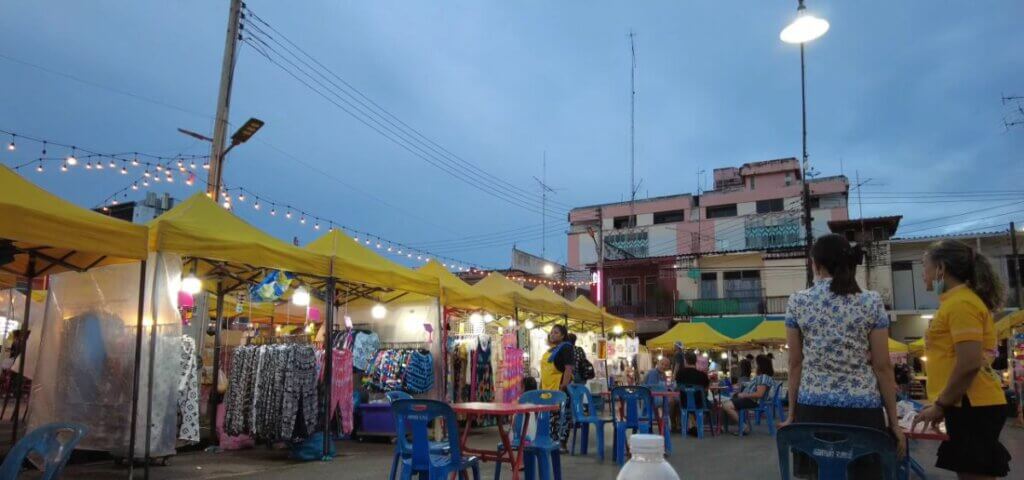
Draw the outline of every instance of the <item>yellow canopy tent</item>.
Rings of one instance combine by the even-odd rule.
[[[151,251],[170,252],[216,262],[224,262],[258,268],[270,268],[296,273],[326,277],[329,273],[329,260],[327,256],[296,247],[267,234],[232,214],[211,200],[203,193],[197,193],[188,199],[150,222],[149,245]]]
[[[13,241],[15,260],[1,267],[4,272],[25,277],[54,274],[64,271],[82,271],[101,265],[145,260],[147,256],[145,227],[113,218],[79,207],[40,188],[4,166],[0,166],[0,239]],[[34,269],[29,267],[29,253],[36,261]]]
[[[467,310],[480,309],[494,313],[511,315],[514,309],[513,302],[509,299],[491,296],[486,293],[474,288],[436,262],[429,262],[418,269],[419,273],[434,279],[438,282],[443,292],[443,304],[449,307],[467,309]]]
[[[626,319],[608,313],[595,305],[583,296],[578,296],[572,303],[579,308],[587,311],[594,315],[598,315],[603,323],[606,331],[609,332],[616,326],[621,326],[625,330],[635,331],[636,326],[634,321]]]
[[[782,345],[787,343],[786,329],[785,322],[781,321],[770,321],[766,320],[760,322],[755,328],[730,342],[737,345]]]
[[[333,259],[333,276],[339,280],[435,297],[439,295],[440,287],[437,279],[402,266],[387,259],[359,244],[345,234],[339,229],[327,233],[305,246],[305,251]]]
[[[914,354],[923,353],[925,346],[925,341],[923,337],[917,340],[908,344],[909,351]]]
[[[552,306],[546,301],[539,299],[517,283],[500,274],[492,272],[472,287],[489,296],[511,300],[515,308],[525,309],[540,314],[560,313],[552,310],[558,310],[558,306]]]
[[[101,265],[144,261],[147,257],[145,227],[109,217],[74,205],[40,188],[4,166],[0,166],[0,237],[2,249],[10,256],[0,267],[0,271],[9,275],[6,281],[16,280],[20,277],[28,279],[23,321],[18,330],[23,339],[31,316],[34,278],[67,271],[82,272]],[[20,422],[21,394],[15,399],[12,439],[18,438]],[[28,347],[26,343],[19,358],[17,370],[24,373]],[[135,447],[136,417],[131,419],[130,451]],[[18,375],[12,390],[21,392],[24,376]],[[139,286],[139,305],[143,302],[145,288]],[[140,314],[136,324],[140,336],[143,320]],[[145,282],[145,268],[140,268],[140,281]],[[137,391],[138,383],[133,383],[133,390]]]
[[[1024,324],[1024,310],[1019,310],[1016,312],[1008,315],[995,323],[995,328],[998,339],[1002,340],[1010,337],[1014,328],[1020,325]]]
[[[891,338],[889,338],[888,341],[889,353],[907,353],[911,350],[908,345],[904,343]]]
[[[733,339],[721,334],[705,323],[677,323],[673,328],[661,335],[647,341],[648,348],[668,350],[674,348],[675,342],[679,341],[683,342],[685,348],[707,349],[729,344]]]

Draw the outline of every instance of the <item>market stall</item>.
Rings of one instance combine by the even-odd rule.
[[[29,429],[54,420],[77,422],[86,425],[93,433],[79,444],[79,448],[108,451],[135,445],[135,430],[123,428],[134,422],[140,396],[139,380],[144,348],[141,344],[147,273],[155,266],[147,260],[146,228],[83,209],[41,189],[5,167],[0,167],[0,269],[20,280],[18,288],[25,297],[32,298],[37,280],[45,278],[48,282],[41,330],[35,333],[39,343],[25,340],[33,335],[24,321],[20,322],[18,369],[33,380],[29,406]],[[35,345],[46,353],[29,373],[26,367],[27,348]],[[40,307],[37,301],[24,302],[23,319],[33,319],[32,306]],[[18,439],[22,415],[14,414],[12,440]],[[21,393],[23,377],[18,375],[13,388]],[[15,395],[15,412],[20,411],[21,395]],[[117,368],[117,375],[111,375],[110,368]]]
[[[149,247],[160,259],[169,281],[165,289],[172,308],[165,312],[153,312],[151,343],[167,347],[154,349],[154,357],[168,362],[156,362],[161,368],[151,373],[159,381],[174,377],[166,367],[176,356],[202,364],[200,385],[207,385],[207,415],[212,440],[224,444],[225,439],[218,428],[218,407],[223,408],[223,430],[231,437],[244,434],[265,442],[292,441],[306,437],[319,430],[323,423],[320,397],[316,387],[320,350],[312,344],[310,336],[301,334],[287,338],[254,329],[231,336],[230,351],[225,346],[225,328],[233,327],[225,319],[225,303],[230,296],[240,295],[249,303],[291,301],[307,312],[311,291],[323,286],[330,273],[330,259],[278,240],[243,221],[200,192],[150,222]],[[179,302],[206,291],[216,299],[212,325],[195,333],[198,338],[182,334],[183,318]],[[229,408],[235,403],[260,394],[266,399],[282,398],[284,382],[297,386],[285,403],[275,401],[244,410]],[[253,367],[256,356],[275,359],[271,364],[284,369],[275,378],[264,375],[274,370],[260,370],[261,374],[239,375],[246,369]],[[289,421],[279,414],[283,405],[289,409],[297,408],[298,423]],[[146,456],[163,454],[164,443],[154,440],[154,447]],[[199,428],[199,411],[197,407],[194,415],[183,419]],[[208,326],[206,314],[201,314],[200,327]],[[186,347],[191,343],[197,345],[193,350]]]

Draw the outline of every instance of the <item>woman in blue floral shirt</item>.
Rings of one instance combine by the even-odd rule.
[[[855,279],[856,265],[860,262],[861,252],[852,248],[845,238],[832,234],[819,238],[812,247],[812,256],[816,279],[812,287],[794,294],[789,299],[786,315],[787,336],[789,348],[789,405],[795,406],[783,426],[793,422],[854,425],[892,432],[900,456],[905,450],[905,439],[897,421],[896,386],[888,348],[889,319],[880,296],[877,292],[861,290]]]

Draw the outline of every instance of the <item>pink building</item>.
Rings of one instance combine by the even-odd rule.
[[[765,261],[786,259],[789,263],[800,263],[792,256],[802,256],[803,236],[801,192],[803,186],[799,161],[795,157],[714,169],[714,189],[698,195],[682,194],[638,200],[575,208],[569,213],[568,261],[570,268],[594,268],[597,261],[597,228],[602,229],[605,243],[605,304],[612,312],[642,318],[667,318],[677,315],[678,300],[727,298],[737,292],[729,286],[743,285],[750,295],[761,289],[760,297],[765,297]],[[828,221],[847,219],[848,180],[842,176],[810,179],[812,225],[815,236],[829,232]]]

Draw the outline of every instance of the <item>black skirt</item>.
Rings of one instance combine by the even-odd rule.
[[[1006,405],[973,407],[965,396],[960,407],[947,408],[945,412],[946,429],[950,439],[942,443],[938,450],[936,467],[960,473],[970,473],[987,476],[1004,477],[1008,475],[1011,456],[1007,450],[999,441],[999,437],[1006,420]]]

